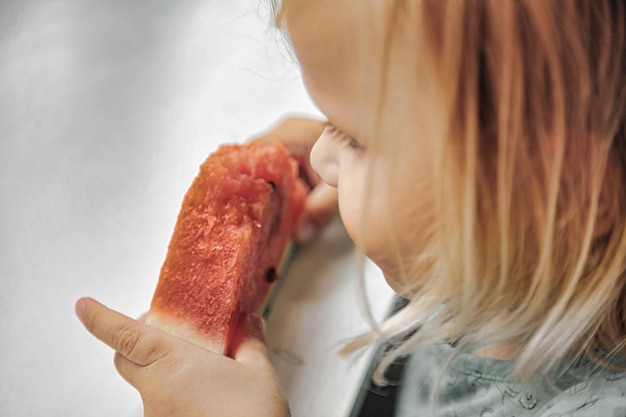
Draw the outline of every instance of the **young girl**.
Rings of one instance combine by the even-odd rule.
[[[625,2],[621,0],[285,0],[276,13],[299,60],[308,92],[330,121],[312,149],[310,162],[325,183],[336,188],[341,218],[357,246],[381,268],[389,284],[410,303],[373,333],[362,336],[345,348],[350,351],[380,336],[393,344],[374,379],[383,381],[383,370],[397,357],[411,354],[400,390],[398,416],[626,416],[626,83]],[[81,299],[75,309],[88,330],[117,351],[115,363],[120,374],[141,392],[146,416],[287,416],[289,410],[263,346],[258,320],[250,319],[248,337],[232,360],[205,351],[110,310],[90,299]],[[302,230],[309,230],[326,198],[314,191]]]

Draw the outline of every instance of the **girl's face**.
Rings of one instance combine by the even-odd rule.
[[[413,77],[409,65],[401,59],[391,58],[388,69],[388,80],[384,90],[384,108],[378,111],[377,100],[381,85],[382,41],[383,37],[382,22],[372,10],[371,16],[363,15],[363,7],[356,7],[361,0],[322,0],[313,2],[302,2],[294,13],[286,14],[287,28],[296,54],[300,62],[304,81],[311,97],[328,119],[329,125],[316,143],[311,154],[311,163],[325,182],[338,188],[340,214],[350,236],[357,244],[382,270],[387,280],[396,291],[403,292],[403,276],[410,275],[411,261],[430,247],[433,226],[432,169],[432,146],[414,133],[420,131],[416,117],[412,114],[418,103],[412,91]],[[374,137],[373,120],[379,121]]]

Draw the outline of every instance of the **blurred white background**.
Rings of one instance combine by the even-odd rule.
[[[222,142],[239,142],[264,129],[286,112],[319,114],[306,96],[296,67],[273,27],[267,4],[262,0],[1,0],[0,11],[0,416],[140,416],[142,408],[138,394],[117,375],[112,364],[112,352],[87,334],[73,314],[74,300],[87,294],[128,315],[137,316],[147,310],[183,195],[204,158]],[[341,333],[342,340],[355,333]]]

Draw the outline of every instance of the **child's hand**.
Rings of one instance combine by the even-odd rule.
[[[76,312],[85,327],[96,337],[116,351],[114,362],[119,374],[140,392],[143,401],[145,417],[172,416],[182,417],[189,416],[199,417],[218,416],[270,416],[283,417],[289,415],[288,407],[274,370],[269,362],[263,338],[261,320],[249,319],[240,344],[233,359],[211,352],[111,310],[91,299],[80,299],[76,305]]]
[[[337,190],[320,181],[320,178],[311,167],[309,159],[310,152],[313,145],[325,128],[325,122],[312,119],[297,117],[290,117],[283,120],[269,130],[251,140],[263,142],[278,141],[284,144],[294,158],[298,161],[302,175],[313,189],[308,196],[306,202],[305,210],[296,233],[296,239],[303,242],[309,241],[337,215]]]

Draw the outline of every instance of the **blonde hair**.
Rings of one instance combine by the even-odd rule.
[[[437,207],[436,260],[417,256],[408,269],[417,289],[406,307],[380,327],[380,331],[360,337],[348,346],[348,350],[361,346],[380,333],[399,344],[384,360],[376,379],[382,382],[382,372],[395,358],[418,346],[438,342],[454,342],[458,353],[503,340],[516,340],[515,375],[526,381],[536,374],[549,374],[564,358],[586,352],[595,357],[598,350],[608,353],[597,360],[609,367],[611,354],[622,352],[626,341],[626,165],[626,60],[624,0],[465,0],[391,0],[386,2],[386,58],[395,53],[420,54],[419,62],[432,77],[421,82],[437,85],[438,121],[441,131],[437,141],[436,203]],[[297,2],[284,0],[281,10],[275,3],[279,25],[285,23],[285,8]],[[596,234],[598,219],[609,219],[610,227],[603,235]],[[383,74],[388,74],[389,59],[384,59]],[[391,45],[402,45],[396,53]]]

